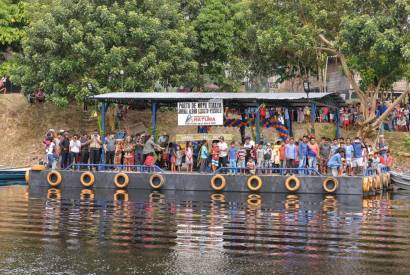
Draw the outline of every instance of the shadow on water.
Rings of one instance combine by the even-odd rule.
[[[403,273],[410,270],[410,265],[407,260],[410,253],[410,199],[405,196],[396,201],[389,192],[370,197],[294,194],[265,194],[155,191],[94,189],[69,189],[62,192],[59,188],[31,189],[20,186],[0,187],[0,274],[58,273],[77,274],[93,272],[98,274],[151,273],[190,273],[194,274],[245,273],[316,273],[320,272],[343,273],[363,273],[386,272]]]

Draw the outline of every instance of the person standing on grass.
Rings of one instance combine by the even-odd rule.
[[[81,147],[81,143],[79,139],[78,141],[78,135],[77,137],[76,133],[70,141],[69,149],[70,153],[70,160],[71,164],[76,164],[78,161],[79,156]]]
[[[188,172],[192,172],[193,170],[193,150],[191,141],[186,143],[185,154],[185,162],[187,166]]]
[[[237,150],[236,145],[234,141],[232,141],[229,150],[229,155],[228,153],[229,161],[229,167],[232,168],[231,171],[232,174],[234,174],[236,173],[237,163]]]

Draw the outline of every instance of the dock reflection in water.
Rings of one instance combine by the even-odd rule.
[[[94,273],[98,274],[159,273],[219,274],[224,273],[349,273],[408,273],[410,269],[408,258],[410,254],[410,197],[392,198],[389,193],[373,197],[272,194],[220,193],[196,192],[146,192],[139,190],[61,190],[57,188],[30,190],[21,186],[0,187],[0,274],[36,274],[54,273],[75,274]]]

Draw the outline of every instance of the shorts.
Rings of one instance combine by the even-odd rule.
[[[346,159],[346,165],[350,167],[352,167],[352,163],[353,163],[352,159]]]
[[[328,162],[328,159],[326,158],[320,158],[320,165],[326,167]]]
[[[211,164],[214,166],[218,166],[219,164],[219,160],[215,160],[213,158]]]
[[[353,168],[358,167],[358,168],[363,166],[363,158],[354,158],[351,163],[351,167]]]
[[[238,160],[237,164],[237,168],[245,168],[246,167],[245,162],[245,160]]]

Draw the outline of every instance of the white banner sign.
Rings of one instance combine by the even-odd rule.
[[[210,100],[212,101],[194,102],[179,102],[177,107],[178,115],[178,126],[188,126],[192,125],[196,126],[219,125],[223,125],[223,104],[222,100]]]

